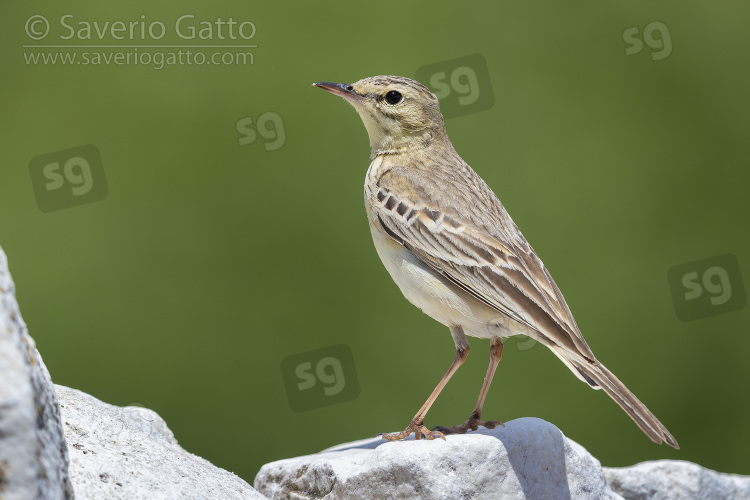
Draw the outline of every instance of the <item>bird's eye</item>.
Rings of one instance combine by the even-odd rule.
[[[389,104],[393,105],[397,104],[403,100],[403,97],[401,93],[397,91],[389,91],[389,92],[385,94],[385,99]]]

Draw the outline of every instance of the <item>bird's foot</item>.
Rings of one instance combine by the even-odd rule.
[[[376,434],[384,439],[391,441],[401,440],[409,436],[413,431],[415,434],[415,439],[419,440],[423,437],[429,440],[432,440],[436,438],[441,438],[445,441],[445,438],[442,432],[434,430],[430,430],[423,425],[423,421],[412,421],[404,431],[396,433],[382,433]]]
[[[444,435],[453,434],[464,434],[469,430],[476,431],[480,425],[488,429],[492,429],[499,425],[503,427],[505,426],[501,421],[493,420],[487,421],[481,420],[476,416],[472,415],[464,424],[449,427],[437,426],[432,429],[433,433],[438,431]]]

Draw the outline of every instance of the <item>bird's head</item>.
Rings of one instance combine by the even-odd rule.
[[[322,82],[312,84],[343,98],[353,105],[360,115],[368,132],[373,157],[382,154],[394,154],[423,148],[438,140],[446,140],[447,136],[437,97],[419,82],[407,78],[394,76],[374,76],[349,84]]]

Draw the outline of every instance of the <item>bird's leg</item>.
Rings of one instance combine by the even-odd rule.
[[[389,434],[383,433],[377,434],[384,439],[391,441],[400,440],[410,435],[412,431],[415,433],[415,439],[421,439],[423,436],[431,440],[437,437],[445,439],[443,433],[438,431],[431,431],[424,426],[424,419],[428,411],[452,376],[463,363],[468,355],[470,349],[463,331],[460,327],[454,327],[450,329],[456,345],[456,356],[449,368],[431,394],[403,432]]]
[[[453,426],[448,428],[440,426],[434,428],[432,432],[440,432],[443,434],[465,433],[470,429],[476,431],[480,425],[491,430],[498,425],[505,426],[502,422],[494,420],[490,421],[480,420],[483,405],[486,397],[497,366],[502,356],[503,345],[500,337],[492,339],[490,349],[490,362],[487,371],[476,406],[469,418],[464,424]]]

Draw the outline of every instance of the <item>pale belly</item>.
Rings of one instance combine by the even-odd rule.
[[[411,252],[390,238],[375,226],[378,221],[371,221],[370,225],[374,243],[379,256],[394,281],[407,299],[429,316],[448,327],[460,326],[466,335],[481,338],[507,337],[520,334],[527,335],[536,333],[529,332],[527,327],[486,305],[458,287],[423,263]]]

